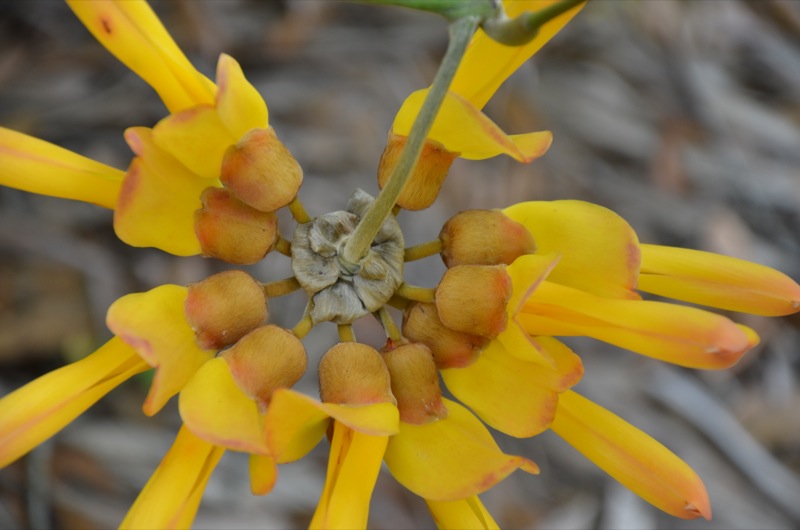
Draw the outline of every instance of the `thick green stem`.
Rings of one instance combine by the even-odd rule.
[[[390,215],[399,195],[409,178],[417,162],[425,141],[462,58],[465,50],[480,21],[480,17],[470,16],[455,21],[449,25],[450,40],[448,48],[418,115],[413,125],[397,164],[391,174],[387,183],[356,228],[340,256],[344,261],[356,265],[365,256],[385,219]]]

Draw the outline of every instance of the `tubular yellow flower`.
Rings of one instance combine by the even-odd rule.
[[[454,530],[499,530],[498,526],[476,495],[469,498],[456,501],[439,501],[425,500],[428,506],[437,528],[443,530],[447,529]]]

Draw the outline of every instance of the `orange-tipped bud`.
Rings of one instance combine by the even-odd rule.
[[[305,373],[307,366],[307,356],[301,341],[292,333],[274,325],[265,325],[255,329],[243,337],[232,347],[224,351],[221,355],[227,362],[236,383],[245,393],[257,402],[263,410],[267,407],[275,390],[279,388],[288,388],[295,384]]]
[[[400,346],[390,351],[386,351],[383,358],[388,368],[391,378],[391,389],[396,398],[401,420],[407,423],[420,425],[429,423],[447,416],[447,409],[442,400],[438,374],[430,348],[417,342]]]
[[[459,153],[448,152],[441,144],[432,140],[426,140],[419,159],[416,164],[408,181],[397,199],[396,204],[408,210],[421,210],[429,207],[434,202],[447,175],[450,167]],[[405,145],[407,137],[390,133],[388,141],[380,160],[378,171],[378,184],[382,188],[386,185]]]
[[[519,256],[534,253],[537,248],[532,235],[523,225],[513,220],[498,210],[468,210],[456,214],[445,223],[439,235],[442,245],[441,255],[446,267],[453,267],[459,265],[509,265]]]
[[[197,342],[203,349],[218,350],[235,343],[246,334],[264,322],[268,316],[268,303],[261,286],[249,275],[242,271],[226,271],[212,276],[200,282],[189,285],[184,307],[186,318],[195,333]]]
[[[485,337],[455,331],[445,326],[439,318],[435,304],[417,303],[409,306],[405,313],[402,330],[405,337],[414,342],[425,344],[431,350],[436,366],[440,369],[464,367],[473,363],[484,346],[488,343],[489,339]]]
[[[201,197],[203,207],[195,212],[195,232],[200,244],[204,256],[217,258],[230,263],[244,265],[257,262],[273,249],[278,239],[277,216],[273,213],[262,212],[250,207],[230,194],[226,189],[210,187],[205,190]]]
[[[506,306],[511,295],[512,285],[511,278],[506,271],[505,266],[460,265],[447,270],[436,290],[435,301],[440,319],[445,326],[453,330],[493,338],[504,330],[507,324]]]
[[[391,391],[389,372],[379,353],[372,347],[354,342],[336,344],[321,359],[319,367],[320,394],[323,401],[338,404],[362,405],[389,402],[396,403]]]
[[[296,196],[303,179],[302,169],[286,147],[277,137],[272,127],[265,129],[252,129],[235,145],[229,147],[224,156],[221,171],[221,181],[239,199],[250,206],[263,212],[273,212],[280,208],[289,204]]]

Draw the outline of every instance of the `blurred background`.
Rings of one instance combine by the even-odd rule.
[[[595,202],[615,210],[633,225],[642,241],[711,250],[768,264],[800,280],[800,3],[791,0],[637,1],[592,0],[580,15],[503,86],[485,111],[510,134],[550,128],[556,140],[546,156],[526,166],[505,158],[455,164],[436,205],[423,213],[399,216],[409,246],[435,238],[443,221],[462,209],[502,207],[522,200],[571,198]],[[708,529],[797,528],[800,524],[800,318],[732,317],[760,332],[763,342],[734,368],[721,372],[684,371],[590,340],[568,341],[584,360],[587,375],[576,389],[654,436],[693,466],[707,484],[715,515],[711,522],[676,520],[649,507],[550,433],[523,442],[496,435],[504,450],[533,458],[543,469],[538,478],[517,473],[482,497],[501,527],[541,529]],[[299,196],[313,216],[342,208],[355,186],[376,194],[375,170],[396,110],[409,92],[428,85],[446,45],[446,22],[432,15],[330,0],[177,0],[152,4],[196,67],[212,78],[219,53],[232,54],[269,104],[271,124],[302,165],[306,179]],[[0,188],[0,395],[85,354],[110,337],[103,322],[106,309],[117,297],[168,283],[194,282],[225,268],[214,260],[175,258],[157,250],[128,248],[113,235],[110,212],[96,207]],[[0,125],[45,139],[124,170],[132,157],[121,135],[127,126],[153,125],[167,113],[153,91],[94,41],[65,5],[52,1],[0,1]],[[148,381],[143,377],[127,382],[50,441],[0,473],[0,528],[115,528],[173,440],[179,421],[174,401],[153,419],[140,413]],[[322,487],[328,446],[323,442],[307,459],[281,467],[277,489],[264,499],[249,495],[246,457],[228,452],[213,475],[194,526],[198,528],[286,528],[307,526]],[[383,472],[373,495],[370,528],[432,527],[425,504]],[[292,295],[272,305],[272,321],[290,327],[300,318],[305,297]],[[409,281],[432,287],[444,268],[437,258],[409,265]],[[311,366],[336,339],[334,326],[317,327],[306,340]],[[289,276],[288,259],[271,256],[249,270],[263,282]],[[380,345],[380,330],[365,318],[355,329],[361,341]],[[309,373],[300,388],[315,394],[314,373]],[[284,237],[290,237],[291,224],[284,218]]]

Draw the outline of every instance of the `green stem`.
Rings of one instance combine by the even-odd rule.
[[[406,248],[404,252],[404,261],[407,262],[413,261],[425,258],[435,254],[439,254],[442,250],[442,244],[441,240],[437,239],[424,243]]]
[[[478,16],[482,18],[490,17],[495,15],[497,8],[492,0],[358,0],[363,3],[393,5],[431,12],[439,14],[451,21],[460,18],[467,16]]]
[[[390,215],[398,196],[408,180],[417,162],[425,141],[462,58],[465,50],[480,21],[479,17],[471,16],[456,20],[449,25],[450,40],[448,48],[418,115],[411,129],[406,144],[394,169],[386,185],[360,221],[340,256],[346,263],[358,264],[367,252],[385,219]]]
[[[509,46],[521,46],[534,39],[543,25],[566,12],[589,0],[562,0],[535,12],[525,12],[513,19],[503,17],[489,18],[484,21],[482,28],[493,40]]]
[[[386,307],[385,306],[378,309],[378,315],[381,323],[384,328],[388,338],[396,342],[400,341],[402,337],[400,330]]]
[[[262,286],[265,296],[270,297],[280,297],[291,293],[297,290],[301,287],[297,279],[293,276],[288,278],[267,283],[263,283]]]
[[[415,301],[426,303],[433,303],[435,300],[435,289],[416,286],[414,286],[403,282],[397,290],[396,294],[404,298]]]

